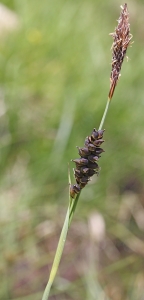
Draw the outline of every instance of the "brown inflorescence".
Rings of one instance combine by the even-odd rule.
[[[75,199],[75,195],[79,194],[79,193],[83,187],[84,188],[94,174],[98,174],[99,171],[98,160],[101,156],[101,153],[105,151],[100,147],[103,142],[104,142],[103,137],[104,130],[96,130],[95,127],[91,135],[86,138],[85,143],[83,148],[78,148],[78,153],[79,151],[80,158],[79,158],[72,160],[76,165],[76,167],[74,170],[74,175],[76,180],[76,184],[70,186],[70,196]]]
[[[128,11],[127,4],[124,4],[124,6],[121,6],[122,10],[120,16],[118,20],[118,24],[115,30],[115,32],[110,34],[113,38],[114,41],[112,47],[112,67],[110,79],[110,84],[109,99],[111,99],[113,95],[118,79],[119,79],[121,67],[128,47],[132,38],[132,36],[130,33],[129,15]]]

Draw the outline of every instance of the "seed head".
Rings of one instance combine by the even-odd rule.
[[[112,47],[112,67],[110,79],[110,84],[109,99],[111,99],[113,95],[118,79],[119,79],[121,67],[128,47],[132,38],[132,36],[130,33],[129,15],[127,5],[125,2],[124,6],[121,6],[122,12],[121,10],[120,16],[118,20],[118,24],[115,30],[115,32],[110,34],[113,38],[114,41]]]
[[[81,147],[77,147],[80,158],[72,160],[75,163],[76,167],[74,170],[74,174],[76,182],[76,184],[70,186],[70,195],[73,199],[80,192],[82,188],[84,188],[94,174],[98,174],[99,168],[98,163],[97,163],[101,153],[105,151],[100,147],[103,142],[104,142],[103,137],[104,130],[98,130],[94,129],[90,136],[88,136],[85,140],[85,142],[84,147],[80,148]]]

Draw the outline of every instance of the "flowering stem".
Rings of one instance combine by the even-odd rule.
[[[71,198],[70,198],[69,202],[69,206],[67,212],[64,223],[61,233],[55,256],[54,260],[50,274],[50,276],[47,284],[43,295],[42,300],[48,300],[50,291],[58,269],[61,258],[63,251],[67,235],[68,231],[70,225],[80,196],[80,192],[79,195],[78,193],[75,199]],[[110,102],[110,99],[108,98],[103,116],[99,127],[99,130],[101,130],[103,126],[108,110]],[[70,171],[69,174],[69,184],[71,184],[70,175]]]
[[[106,105],[105,110],[103,114],[103,116],[101,120],[100,127],[99,125],[99,130],[103,129],[102,128],[107,114],[110,102],[110,98],[108,98]]]
[[[42,300],[47,300],[49,297],[50,290],[52,285],[58,269],[61,258],[63,251],[65,243],[68,230],[69,220],[69,216],[70,212],[68,207],[67,213],[65,219],[65,220],[61,233],[59,241],[56,252],[54,260],[50,274],[48,282],[43,295]]]
[[[50,291],[58,269],[61,258],[63,251],[67,235],[68,231],[70,225],[80,196],[80,192],[79,195],[78,193],[75,199],[71,198],[70,198],[67,212],[64,223],[61,233],[55,256],[54,260],[50,274],[49,279],[47,284],[43,295],[42,300],[48,300]],[[108,99],[103,116],[99,127],[99,130],[102,129],[104,123],[108,110],[110,102],[110,101],[109,97]],[[71,184],[70,175],[70,171],[69,174],[69,184]]]
[[[73,215],[77,205],[80,194],[80,192],[74,200],[73,198],[68,208],[64,223],[61,233],[55,256],[54,260],[50,274],[48,282],[43,295],[42,300],[46,300],[49,298],[49,294],[58,269],[61,258],[63,251],[69,227],[72,220]]]
[[[74,214],[78,201],[78,200],[80,196],[81,191],[76,197],[74,200],[74,202],[70,211],[69,220],[69,227],[70,225]]]
[[[130,43],[132,36],[130,33],[129,17],[126,3],[122,9],[120,17],[118,21],[118,25],[115,31],[112,35],[114,40],[113,47],[112,46],[113,51],[112,60],[111,83],[109,95],[99,128],[99,130],[102,130],[104,123],[109,107],[119,76],[119,75],[125,54],[126,54],[127,48]],[[73,191],[75,196],[77,193],[76,197],[70,197],[69,195],[69,203],[68,208],[63,227],[61,233],[58,245],[56,252],[49,279],[43,295],[42,300],[48,300],[50,292],[51,287],[55,278],[59,265],[63,251],[68,231],[80,196],[81,187],[78,191],[78,186],[74,185],[77,189]],[[69,184],[71,187],[70,171],[69,173]],[[80,159],[86,159],[82,155]],[[94,129],[93,133],[94,135],[96,131]],[[94,164],[90,160],[90,164]],[[89,139],[88,141],[90,146]],[[94,140],[93,136],[92,137]],[[70,196],[70,191],[69,194]]]

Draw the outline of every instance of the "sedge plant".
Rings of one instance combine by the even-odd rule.
[[[118,24],[114,32],[110,34],[113,38],[112,51],[112,65],[110,77],[110,86],[107,103],[99,126],[98,131],[94,128],[90,136],[87,136],[84,143],[84,147],[78,148],[79,158],[71,160],[76,164],[74,171],[75,183],[71,184],[70,171],[68,172],[69,182],[69,202],[67,211],[60,237],[55,256],[53,263],[48,281],[43,295],[42,300],[48,300],[50,293],[51,288],[57,272],[63,251],[66,240],[67,234],[82,190],[87,184],[90,180],[93,175],[98,174],[99,170],[98,161],[104,151],[101,147],[104,141],[103,138],[104,130],[102,129],[117,83],[120,76],[120,72],[123,61],[126,55],[127,49],[131,42],[132,36],[130,33],[129,15],[127,5],[125,2],[124,6],[121,6],[121,11],[120,16],[118,20]]]

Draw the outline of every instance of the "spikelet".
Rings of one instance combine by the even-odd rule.
[[[78,146],[78,152],[80,156],[81,157],[73,160],[71,160],[75,163],[76,167],[74,170],[74,175],[76,180],[76,184],[70,186],[70,196],[75,199],[75,195],[79,194],[79,193],[83,187],[84,188],[89,181],[90,181],[90,176],[91,178],[94,174],[98,174],[99,168],[98,163],[97,163],[100,156],[104,151],[100,146],[104,142],[103,137],[104,130],[96,130],[95,127],[91,135],[86,138],[85,141],[84,147],[80,148]]]
[[[127,7],[127,4],[124,4],[124,6],[121,6],[122,11],[118,20],[118,24],[115,30],[115,32],[110,34],[113,38],[114,41],[112,47],[112,67],[110,79],[110,83],[109,98],[110,100],[112,98],[117,82],[119,78],[120,74],[121,67],[128,47],[132,38],[132,36],[130,33],[129,15]]]

